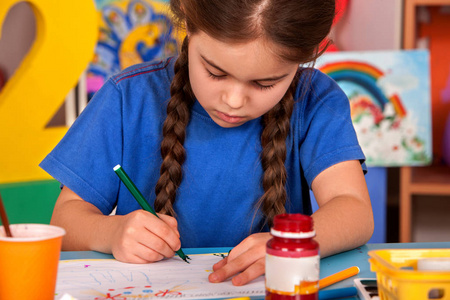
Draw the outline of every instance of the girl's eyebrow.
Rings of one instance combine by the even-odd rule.
[[[223,73],[224,73],[228,74],[229,73],[219,67],[209,60],[202,55],[200,53],[200,57],[207,63],[211,66],[215,68]]]
[[[255,82],[264,81],[277,81],[282,79],[288,76],[290,74],[282,74],[284,75],[270,77],[257,79],[251,80]],[[206,63],[223,73],[228,74],[229,74],[228,72],[219,67],[209,60],[202,55],[199,56],[206,62]]]

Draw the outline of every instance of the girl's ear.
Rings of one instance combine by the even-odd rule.
[[[184,22],[185,29],[185,33],[188,38],[190,38],[193,33],[189,30],[189,27],[186,20]]]
[[[188,31],[187,23],[188,22],[184,21],[184,25],[185,31],[186,36],[189,38],[191,34],[189,30]]]

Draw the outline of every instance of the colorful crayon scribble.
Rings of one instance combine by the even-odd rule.
[[[226,256],[225,254],[218,253],[212,254],[192,255],[191,264],[185,264],[178,256],[155,263],[147,264],[127,264],[112,259],[96,260],[74,260],[60,261],[56,291],[58,300],[58,295],[69,294],[79,300],[92,300],[115,299],[113,300],[170,298],[185,299],[232,298],[253,295],[263,297],[265,292],[264,283],[264,277],[260,277],[251,283],[242,287],[234,287],[230,280],[219,284],[213,284],[208,281],[208,272],[214,264],[218,262]]]
[[[122,294],[112,295],[109,293],[108,293],[103,297],[97,297],[93,299],[98,300],[104,300],[108,299],[117,300],[126,300],[127,298],[120,295]]]

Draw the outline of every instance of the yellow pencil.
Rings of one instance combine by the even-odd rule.
[[[360,269],[356,266],[355,266],[348,268],[319,280],[319,289],[321,289],[340,281],[344,280],[355,275],[359,273]]]

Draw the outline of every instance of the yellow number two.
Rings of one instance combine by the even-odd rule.
[[[93,57],[98,31],[98,19],[95,7],[94,0],[78,0],[74,1],[60,0],[27,0],[33,10],[36,20],[36,39],[31,49],[22,62],[20,66],[4,87],[0,94],[0,184],[5,183],[19,182],[49,179],[49,175],[39,168],[38,164],[63,136],[68,129],[66,127],[54,128],[44,128],[62,104],[67,93],[75,86],[78,79]],[[0,0],[0,30],[7,13],[11,7],[23,0]]]

